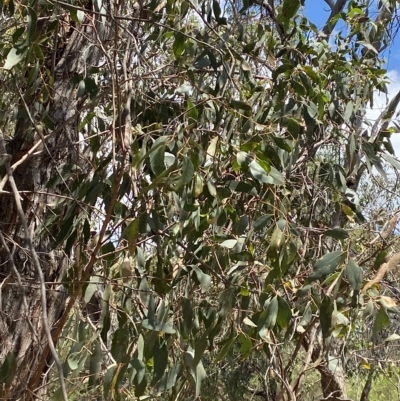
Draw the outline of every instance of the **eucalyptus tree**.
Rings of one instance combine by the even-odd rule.
[[[305,0],[223,2],[178,0],[65,2],[56,0],[2,1],[1,77],[4,87],[1,99],[0,242],[1,303],[0,398],[29,399],[50,395],[64,399],[84,392],[104,395],[106,399],[161,396],[173,400],[197,397],[206,378],[206,361],[222,364],[239,343],[241,359],[250,360],[260,353],[264,354],[264,384],[254,393],[279,400],[299,400],[307,371],[314,370],[321,374],[321,397],[327,400],[346,399],[345,373],[342,356],[358,324],[367,313],[373,317],[372,343],[389,320],[387,311],[395,308],[395,300],[379,293],[381,278],[398,263],[399,254],[381,256],[397,222],[397,214],[390,221],[391,232],[373,239],[357,191],[361,179],[375,169],[385,178],[385,162],[398,168],[390,138],[395,129],[389,126],[400,97],[397,93],[376,123],[368,125],[364,114],[376,91],[384,91],[387,81],[382,56],[391,39],[397,1],[328,1],[332,11],[322,31],[301,14]],[[378,263],[378,274],[364,277],[362,268]],[[379,245],[373,256],[362,253],[371,242]]]

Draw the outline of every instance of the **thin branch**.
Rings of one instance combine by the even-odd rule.
[[[379,116],[376,120],[371,130],[371,140],[375,141],[378,137],[381,132],[387,129],[390,121],[400,102],[400,89],[395,96],[391,100],[383,112]],[[379,126],[383,121],[383,124],[379,130]]]
[[[314,324],[310,334],[310,339],[309,343],[310,345],[306,355],[306,357],[304,361],[304,365],[297,377],[294,381],[292,385],[293,392],[296,396],[301,395],[296,393],[302,388],[302,385],[305,378],[305,374],[307,370],[312,359],[312,354],[314,347],[315,337],[317,328],[316,324],[315,326]]]

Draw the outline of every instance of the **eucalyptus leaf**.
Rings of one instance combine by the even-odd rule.
[[[313,273],[307,278],[307,282],[310,283],[314,281],[323,279],[327,277],[328,275],[333,273],[343,262],[345,259],[347,253],[339,251],[335,251],[326,254],[321,258],[316,261],[313,268]]]
[[[354,261],[353,259],[349,259],[349,260],[346,267],[346,275],[353,289],[357,292],[361,290],[362,283],[363,279],[363,275],[362,270]]]

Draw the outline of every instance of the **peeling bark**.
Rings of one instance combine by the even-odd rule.
[[[45,323],[53,330],[63,312],[67,295],[64,287],[60,283],[69,261],[68,255],[53,250],[51,234],[39,236],[39,231],[46,206],[53,200],[54,188],[46,188],[49,179],[60,173],[59,167],[62,162],[78,162],[79,150],[72,145],[79,139],[76,124],[80,106],[73,91],[69,87],[69,81],[72,76],[83,72],[89,66],[98,64],[102,55],[100,48],[96,43],[108,39],[111,31],[107,25],[97,21],[95,30],[88,20],[81,28],[74,30],[54,71],[53,101],[49,109],[49,116],[53,121],[55,129],[44,143],[42,154],[29,158],[15,169],[13,175],[18,189],[21,193],[23,209],[29,226],[29,233],[25,233],[17,213],[15,202],[8,183],[3,188],[9,193],[2,193],[0,197],[0,228],[8,248],[0,244],[0,283],[1,287],[0,300],[0,339],[2,346],[0,350],[0,367],[8,356],[14,354],[17,374],[7,387],[0,388],[0,399],[31,399],[45,394],[49,375],[43,375],[50,367],[45,365],[45,372],[36,372],[40,360],[50,361],[44,327]],[[33,128],[34,120],[21,118],[16,125],[14,138],[10,141],[7,151],[12,157],[11,164],[19,160],[40,140],[43,140],[43,133],[37,129],[34,138],[28,138],[27,127]],[[30,253],[26,245],[26,235],[31,236],[35,250],[39,257],[46,284],[48,322],[43,321],[40,287]],[[11,259],[16,267],[22,282],[23,288],[19,285],[16,277],[11,268]],[[29,105],[20,104],[24,115],[29,115]],[[91,52],[84,63],[82,54],[89,46]],[[42,387],[35,395],[28,390],[28,386],[35,391]]]

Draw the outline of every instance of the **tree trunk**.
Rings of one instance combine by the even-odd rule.
[[[50,179],[61,173],[60,166],[63,162],[79,163],[79,148],[75,145],[78,140],[78,132],[76,124],[79,116],[79,107],[75,92],[69,89],[69,81],[74,75],[84,74],[88,66],[98,65],[102,54],[99,44],[109,38],[111,31],[106,23],[96,21],[94,30],[89,19],[80,27],[74,27],[71,35],[54,70],[54,81],[52,101],[48,114],[54,125],[54,131],[42,145],[40,154],[27,159],[14,170],[13,175],[18,190],[22,198],[22,207],[27,221],[29,233],[25,232],[17,212],[17,206],[9,182],[5,186],[5,190],[0,196],[0,228],[4,241],[0,241],[0,341],[2,346],[0,350],[0,365],[3,375],[0,390],[0,399],[22,399],[27,400],[43,394],[49,378],[48,374],[50,357],[47,339],[44,328],[46,324],[53,331],[64,310],[67,294],[61,282],[62,276],[69,264],[69,256],[60,251],[53,251],[54,238],[51,233],[39,236],[39,229],[43,222],[42,218],[48,204],[54,201],[54,194],[57,190],[46,186]],[[22,102],[20,110],[20,118],[17,122],[14,137],[9,143],[7,153],[11,155],[11,165],[25,155],[44,136],[29,114],[34,112],[32,108]],[[27,245],[27,235],[31,238],[35,250],[38,256],[46,285],[47,321],[43,320],[43,315],[39,276],[32,259],[32,255]],[[84,61],[82,55],[85,50],[89,55]],[[28,135],[28,131],[35,131],[33,139]],[[53,48],[54,55],[60,53],[60,49]],[[13,272],[13,264],[18,273]],[[88,5],[88,14],[92,6]]]
[[[323,356],[324,351],[320,339],[315,338],[312,344],[308,341],[308,337],[305,337],[303,341],[303,346],[307,353],[312,346],[311,360],[314,364],[320,361],[317,369],[321,377],[321,385],[324,401],[347,401],[347,394],[345,386],[345,373],[340,359],[331,360],[336,363],[330,363]]]

